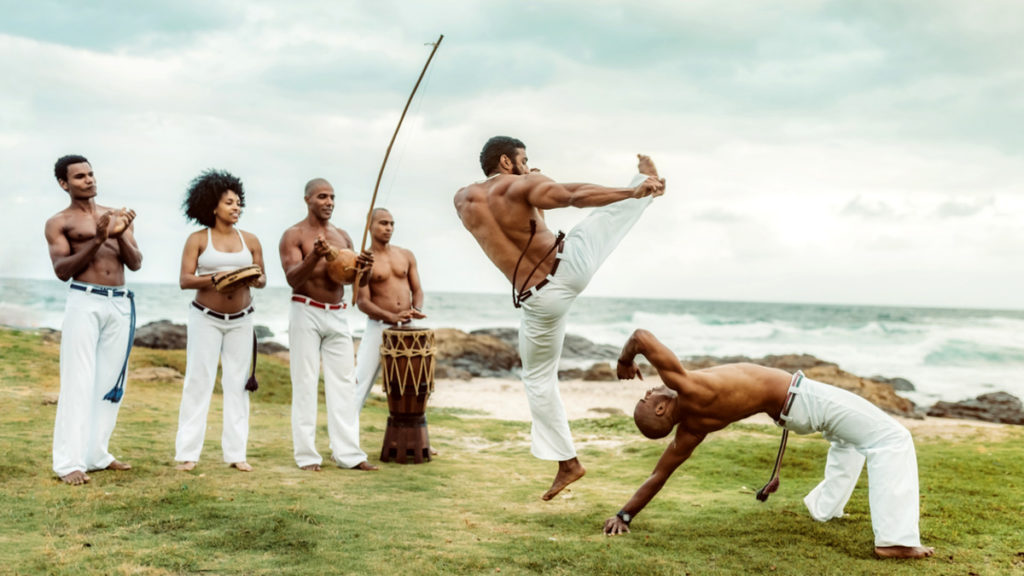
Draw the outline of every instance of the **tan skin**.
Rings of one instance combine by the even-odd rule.
[[[358,303],[359,309],[372,319],[394,325],[408,323],[415,319],[427,318],[421,311],[424,297],[416,260],[412,251],[390,244],[394,228],[394,218],[388,210],[378,209],[373,212],[370,229],[371,241],[371,250],[374,260],[367,285],[359,289]]]
[[[637,405],[636,414],[640,417],[650,417],[676,424],[674,437],[658,461],[653,472],[621,509],[635,517],[655,496],[678,467],[690,457],[694,450],[709,433],[722,429],[732,423],[759,413],[765,413],[775,420],[779,419],[793,375],[784,371],[747,363],[729,364],[698,370],[685,370],[677,357],[652,334],[645,330],[637,330],[628,339],[621,352],[617,368],[618,377],[625,380],[641,376],[634,358],[641,354],[656,368],[664,385],[647,391]],[[920,558],[933,555],[934,547],[889,546],[875,548],[876,555],[885,558]],[[606,520],[602,531],[607,535],[616,535],[630,532],[629,526],[616,515]]]
[[[555,251],[551,250],[557,236],[545,225],[543,211],[569,207],[583,208],[604,206],[626,199],[663,195],[666,183],[659,178],[653,163],[648,156],[638,155],[640,172],[649,178],[634,188],[614,188],[585,183],[559,183],[529,167],[525,149],[518,148],[513,158],[502,154],[496,169],[485,181],[471,184],[459,190],[454,197],[455,208],[464,226],[474,237],[487,256],[517,290],[532,288],[548,275],[555,261]],[[549,500],[570,484],[583,476],[587,472],[576,457],[560,462],[555,478],[549,490],[542,495],[542,500]],[[529,246],[519,265],[519,278],[514,278],[517,262],[529,242]],[[531,220],[536,222],[536,232],[530,242]]]
[[[199,257],[208,247],[208,243],[211,239],[215,249],[222,252],[239,252],[244,249],[236,227],[242,211],[237,193],[228,189],[222,195],[214,211],[215,221],[208,237],[206,228],[189,235],[184,246],[179,277],[180,288],[184,290],[193,289],[197,291],[195,301],[214,311],[227,314],[237,313],[249,307],[252,301],[251,288],[264,288],[267,280],[264,272],[250,284],[241,284],[226,292],[220,292],[214,286],[213,280],[216,274],[196,275]],[[261,245],[255,234],[242,230],[241,233],[252,256],[253,264],[259,266],[262,272],[264,265]],[[252,471],[252,466],[244,461],[229,464],[234,468],[245,472]],[[188,461],[176,465],[177,470],[189,471],[195,468],[196,462]]]
[[[288,283],[293,288],[293,294],[301,295],[323,303],[340,304],[344,297],[344,285],[335,281],[328,275],[326,258],[332,247],[354,250],[354,245],[348,233],[329,222],[334,210],[336,196],[332,186],[326,180],[314,179],[307,184],[304,198],[307,205],[307,214],[306,218],[287,229],[282,236],[279,245],[279,253]],[[370,266],[374,259],[361,253],[356,266]],[[365,471],[375,471],[379,468],[365,461],[353,468]],[[307,471],[321,471],[319,463],[300,467]]]
[[[103,286],[123,286],[125,282],[124,267],[136,272],[141,268],[142,255],[133,233],[134,211],[125,207],[117,210],[95,204],[97,191],[95,175],[89,162],[68,165],[66,180],[58,180],[59,185],[70,195],[70,205],[47,220],[44,231],[54,272],[61,281],[75,280]],[[83,471],[74,471],[60,478],[68,485],[83,485],[92,479]],[[110,470],[130,470],[129,464],[115,460],[106,468]]]

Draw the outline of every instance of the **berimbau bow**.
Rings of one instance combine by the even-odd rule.
[[[401,115],[395,130],[389,143],[377,178],[372,197],[370,207],[367,214],[359,252],[365,251],[365,244],[377,195],[385,167],[405,116],[419,86],[444,36],[441,34],[436,42],[432,44],[433,48],[414,86]],[[353,286],[353,305],[356,301],[363,269],[358,269]]]

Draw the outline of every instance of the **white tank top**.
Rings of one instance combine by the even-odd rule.
[[[242,244],[242,250],[238,252],[222,252],[215,249],[212,239],[211,231],[209,227],[207,248],[198,256],[196,275],[205,275],[218,272],[229,271],[254,264],[252,255],[246,244],[240,230],[236,229]]]

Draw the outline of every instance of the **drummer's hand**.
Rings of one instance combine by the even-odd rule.
[[[423,319],[427,317],[423,312],[415,308],[411,308],[410,310],[412,319]]]
[[[413,313],[415,312],[411,309],[409,309],[396,313],[392,322],[394,324],[406,324],[410,322],[414,318]]]
[[[321,258],[327,256],[331,252],[331,248],[322,234],[321,234],[316,237],[314,244],[314,252],[317,256]]]

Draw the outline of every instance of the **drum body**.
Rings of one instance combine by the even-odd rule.
[[[406,464],[411,456],[413,464],[431,460],[429,439],[425,414],[427,400],[434,387],[434,358],[436,350],[433,330],[410,327],[397,327],[384,330],[380,349],[384,391],[388,401],[389,415],[380,459],[384,462],[394,461]]]

